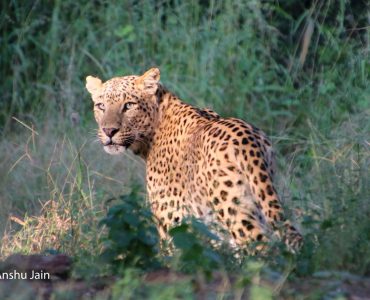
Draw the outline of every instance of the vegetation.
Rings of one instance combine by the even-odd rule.
[[[310,294],[295,287],[303,279],[315,278],[324,281],[333,276],[340,281],[349,274],[365,277],[370,275],[370,137],[370,51],[369,4],[365,1],[295,1],[151,1],[24,1],[12,0],[2,4],[0,23],[1,33],[0,63],[2,99],[0,103],[0,230],[2,237],[0,255],[4,257],[15,252],[29,253],[60,252],[75,257],[73,276],[79,278],[119,275],[111,290],[112,299],[147,298],[158,299],[193,298],[197,287],[219,277],[225,288],[205,290],[209,298],[243,298],[247,292],[252,299],[292,298],[339,299],[347,296],[324,285]],[[175,247],[172,254],[160,253],[156,231],[152,226],[150,212],[145,205],[144,162],[130,154],[120,157],[106,156],[96,140],[91,101],[84,87],[85,76],[92,74],[107,79],[117,75],[138,74],[153,66],[161,68],[161,81],[185,101],[201,107],[211,107],[223,116],[235,116],[257,125],[271,137],[278,152],[279,173],[277,177],[279,190],[286,207],[304,232],[305,244],[300,254],[292,257],[277,245],[268,257],[247,257],[242,261],[211,247],[212,233],[194,220],[172,230]],[[178,280],[155,284],[146,282],[143,275],[164,266],[173,274],[186,274]]]

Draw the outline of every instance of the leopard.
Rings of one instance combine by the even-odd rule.
[[[208,108],[201,109],[184,102],[160,82],[160,70],[154,67],[139,75],[132,75],[112,78],[104,82],[97,77],[91,76],[86,77],[86,87],[93,101],[95,119],[98,125],[98,137],[105,151],[113,156],[130,150],[143,159],[146,165],[146,182],[147,196],[161,240],[169,240],[169,230],[189,217],[197,218],[207,224],[218,224],[219,230],[228,233],[230,245],[243,249],[254,243],[264,243],[276,236],[285,243],[289,251],[296,252],[302,247],[303,236],[287,217],[273,181],[276,167],[274,150],[270,141],[263,131],[251,124],[236,118],[225,118]]]

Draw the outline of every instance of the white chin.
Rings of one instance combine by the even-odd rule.
[[[116,145],[107,145],[109,146],[104,146],[104,150],[109,154],[113,155],[117,155],[122,153],[126,150],[124,146]]]

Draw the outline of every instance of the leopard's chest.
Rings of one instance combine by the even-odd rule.
[[[155,143],[148,157],[146,165],[147,165],[147,171],[146,173],[148,190],[149,194],[152,194],[152,198],[163,189],[167,190],[172,187],[179,185],[181,186],[182,182],[185,178],[183,172],[184,157],[182,153],[184,152],[183,146],[180,140],[177,136],[164,133],[157,137],[158,139]]]
[[[180,206],[186,204],[191,201],[195,189],[200,188],[196,186],[196,178],[200,171],[200,165],[203,163],[199,154],[198,147],[191,135],[187,134],[178,130],[166,131],[157,136],[153,147],[147,159],[146,173],[147,183],[147,188],[149,200],[157,206],[164,202],[170,200],[179,201]]]

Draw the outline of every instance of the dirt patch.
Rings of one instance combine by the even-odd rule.
[[[72,259],[65,255],[26,255],[17,254],[9,256],[5,261],[0,262],[0,299],[50,299],[61,294],[63,299],[72,299],[91,298],[95,296],[109,299],[112,291],[111,286],[120,278],[112,277],[99,277],[89,280],[83,280],[70,278],[72,266]],[[275,298],[287,300],[301,298],[308,299],[337,298],[353,300],[370,300],[370,278],[365,278],[342,272],[322,272],[308,278],[297,278],[285,283]],[[191,282],[195,297],[199,299],[208,299],[217,298],[218,294],[233,295],[239,299],[250,299],[251,282],[242,285],[236,274],[228,274],[224,272],[214,272],[210,281],[201,276],[189,275],[167,269],[162,269],[155,271],[149,272],[142,276],[143,285],[161,285],[166,286],[182,282]],[[261,280],[259,283],[253,282],[254,286],[258,286],[263,289],[267,288],[273,295],[276,284],[272,281]],[[42,274],[46,278],[38,278],[36,274]]]

